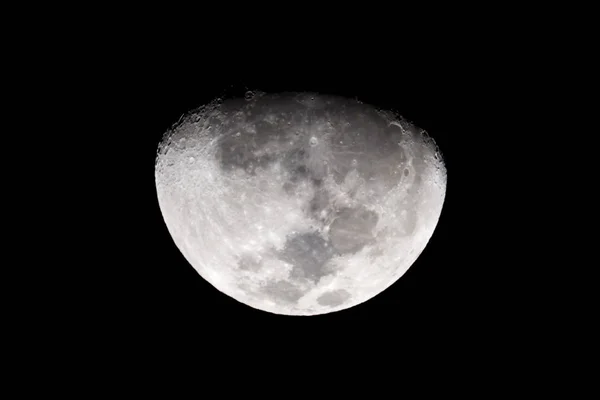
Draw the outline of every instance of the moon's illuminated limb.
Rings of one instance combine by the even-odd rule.
[[[243,100],[212,104],[188,116],[166,135],[160,146],[156,166],[157,194],[165,222],[177,246],[198,273],[220,291],[252,307],[275,313],[295,315],[322,314],[347,308],[367,300],[385,289],[402,276],[422,251],[432,235],[440,215],[445,195],[446,176],[445,169],[434,143],[416,128],[390,113],[379,112],[367,105],[345,99],[309,94],[258,95]]]

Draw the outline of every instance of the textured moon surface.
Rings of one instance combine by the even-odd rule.
[[[155,181],[159,205],[166,225],[178,249],[203,278],[221,292],[251,307],[273,313],[289,315],[314,315],[343,310],[364,302],[385,290],[404,274],[425,248],[438,223],[446,193],[446,169],[435,142],[423,131],[392,112],[384,111],[355,100],[311,93],[248,93],[244,98],[217,100],[186,115],[166,133],[158,148],[155,169]]]

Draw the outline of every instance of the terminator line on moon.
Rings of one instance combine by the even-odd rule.
[[[317,315],[342,310],[364,302],[385,290],[403,275],[425,248],[437,225],[445,198],[446,170],[434,141],[423,131],[407,122],[395,113],[380,110],[356,100],[310,93],[249,93],[245,98],[217,100],[188,114],[166,133],[159,147],[154,171],[159,205],[166,225],[177,247],[200,275],[218,290],[251,307],[273,313],[289,315]]]

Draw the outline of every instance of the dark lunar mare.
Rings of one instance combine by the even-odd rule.
[[[330,227],[329,236],[332,244],[336,251],[342,254],[354,253],[361,250],[366,245],[373,242],[374,238],[373,232],[379,219],[378,214],[362,206],[351,208],[345,208],[339,211],[335,219]]]
[[[310,151],[318,151],[319,146],[312,150],[307,138],[318,132],[328,132],[328,146],[334,159],[330,161],[334,178],[340,183],[348,172],[355,167],[364,178],[372,176],[373,163],[396,154],[400,160],[403,156],[397,144],[404,140],[403,129],[388,122],[374,107],[352,100],[330,96],[315,96],[319,101],[304,101],[306,94],[285,93],[278,95],[264,95],[251,102],[241,102],[236,99],[226,101],[220,106],[221,118],[213,123],[216,131],[224,133],[224,137],[220,140],[217,155],[224,171],[238,167],[253,173],[255,166],[263,166],[278,159],[285,161],[284,166],[293,175],[297,167],[304,165],[307,169],[306,160]],[[257,156],[254,152],[264,149],[266,145],[272,146],[271,151]],[[359,162],[357,166],[352,165],[353,158]],[[293,145],[289,145],[290,140],[294,141]]]
[[[305,278],[316,283],[324,276],[332,272],[325,269],[325,264],[335,255],[331,245],[326,242],[321,235],[316,233],[303,233],[289,236],[283,249],[278,255],[280,259],[293,265],[291,273],[292,278],[300,279]]]
[[[335,307],[340,305],[347,301],[351,296],[349,292],[343,289],[340,289],[332,291],[323,293],[322,295],[317,298],[317,303],[323,306]]]
[[[262,291],[270,297],[270,298],[275,299],[284,303],[292,304],[297,302],[304,294],[301,290],[288,281],[280,280],[278,281],[271,281],[266,284]]]
[[[324,176],[323,163],[314,163],[315,156],[327,148],[328,171],[337,183],[341,184],[352,169],[366,182],[373,180],[384,183],[384,191],[394,187],[406,176],[403,165],[409,160],[403,144],[416,132],[403,121],[401,127],[393,124],[372,106],[342,98],[288,93],[275,95],[264,95],[251,101],[229,100],[220,105],[220,117],[211,121],[215,132],[223,133],[215,154],[224,172],[240,168],[253,176],[257,167],[265,167],[278,160],[291,178],[282,184],[282,189],[289,195],[294,196],[300,182],[305,181],[312,183],[315,193],[304,211],[318,223],[323,223],[319,214],[330,206],[330,195],[322,185]],[[287,304],[295,303],[304,294],[292,281],[308,280],[316,284],[322,277],[334,272],[327,268],[328,261],[336,255],[355,253],[374,241],[373,231],[379,219],[377,214],[363,206],[335,210],[327,240],[317,232],[289,235],[283,249],[275,254],[278,258],[292,265],[291,281],[271,281],[260,290],[270,297]],[[322,294],[317,300],[320,305],[334,307],[346,301],[351,295],[344,289]],[[415,184],[409,190],[409,195],[418,189],[420,171],[419,154],[414,154],[413,164],[416,174]],[[260,264],[244,258],[239,268],[254,271],[260,270]],[[319,144],[311,147],[309,139],[313,136],[318,137]],[[411,232],[414,227],[412,215],[408,215],[408,227]]]
[[[411,146],[408,142],[417,134],[417,130],[405,122],[401,122],[402,127],[390,123],[390,119],[370,105],[339,97],[292,93],[265,95],[249,102],[235,99],[225,101],[219,108],[220,112],[218,120],[213,119],[213,131],[223,134],[219,141],[216,156],[223,170],[228,171],[240,168],[253,176],[257,167],[264,167],[278,160],[291,178],[281,185],[288,194],[294,194],[293,186],[301,180],[308,179],[318,185],[323,179],[328,171],[338,184],[342,183],[349,172],[355,169],[361,178],[368,182],[372,180],[383,181],[390,188],[399,184],[403,176],[403,169],[398,170],[398,164],[406,163],[408,158],[402,142],[418,153],[420,146]],[[423,166],[419,164],[420,154],[414,154],[413,165],[418,175]],[[320,141],[318,146],[310,146],[309,139],[313,135]],[[316,155],[329,163],[326,168],[322,162],[314,162]]]

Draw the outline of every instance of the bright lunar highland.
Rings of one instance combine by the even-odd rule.
[[[446,169],[435,142],[422,130],[390,111],[381,110],[357,100],[311,93],[289,93],[269,94],[248,92],[245,98],[217,100],[186,115],[167,132],[159,145],[155,168],[155,179],[158,201],[165,223],[177,247],[201,276],[219,291],[251,307],[273,313],[291,315],[316,315],[347,309],[368,300],[385,290],[404,274],[425,248],[438,223],[446,193]]]

